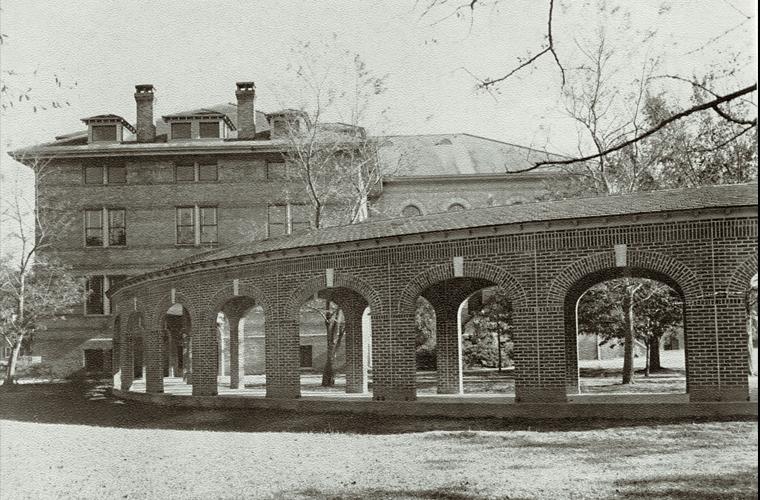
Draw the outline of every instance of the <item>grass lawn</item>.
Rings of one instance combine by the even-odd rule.
[[[0,391],[0,499],[71,498],[115,498],[186,499],[205,498],[344,499],[362,498],[472,500],[494,498],[580,499],[607,498],[703,499],[757,498],[757,423],[753,421],[631,423],[627,422],[519,422],[496,419],[451,419],[400,417],[370,417],[330,414],[313,415],[265,410],[217,410],[169,408],[115,400],[106,395],[104,386],[87,383],[24,385],[11,392]]]

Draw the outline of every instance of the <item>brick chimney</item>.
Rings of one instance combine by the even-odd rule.
[[[256,132],[255,121],[255,111],[254,107],[255,93],[255,86],[254,82],[236,82],[237,90],[236,89],[237,104],[237,119],[238,139],[253,140]]]
[[[150,84],[135,85],[136,115],[137,142],[154,142],[156,134],[155,126],[153,122],[153,113],[154,87]]]

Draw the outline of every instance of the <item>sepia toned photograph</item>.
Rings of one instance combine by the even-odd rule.
[[[489,500],[566,499],[747,500],[758,498],[757,205],[757,4],[748,0],[555,0],[95,1],[0,0],[0,500],[72,499]]]

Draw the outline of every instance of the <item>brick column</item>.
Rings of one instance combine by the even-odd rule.
[[[456,315],[452,318],[443,311],[436,310],[436,349],[437,389],[438,394],[462,394],[463,390],[461,358],[458,322]]]
[[[217,377],[218,365],[217,333],[216,314],[212,320],[207,317],[199,318],[199,322],[194,320],[192,328],[192,344],[191,348],[192,356],[192,395],[197,396],[214,396],[218,394]]]
[[[229,333],[230,379],[230,388],[237,389],[243,387],[244,377],[244,366],[245,362],[244,353],[244,335],[239,330],[239,325],[241,317],[238,314],[228,316],[229,326]]]
[[[151,393],[163,393],[163,351],[162,347],[163,341],[163,333],[161,329],[152,329],[144,332],[144,345],[143,358],[145,369],[146,392]]]
[[[345,345],[346,363],[345,367],[346,377],[346,393],[363,393],[367,392],[367,379],[366,366],[363,359],[362,311],[352,308],[347,310],[343,310],[345,326]]]
[[[565,348],[566,370],[565,378],[566,390],[566,394],[580,394],[579,376],[578,355],[577,316],[574,306],[573,308],[566,308],[565,315]]]
[[[381,401],[386,400],[411,401],[416,399],[416,392],[415,373],[416,369],[415,352],[415,341],[416,331],[414,314],[392,315],[391,317],[372,310],[372,349],[373,399]]]
[[[266,396],[271,398],[292,399],[300,397],[300,360],[299,321],[291,319],[283,319],[275,317],[267,317],[265,325],[265,354],[266,376]]]
[[[134,367],[133,367],[132,336],[131,332],[124,332],[123,335],[120,347],[121,351],[120,360],[120,389],[127,392],[130,388],[134,379],[133,374]]]
[[[516,402],[566,402],[566,383],[567,361],[566,357],[564,315],[562,307],[546,307],[542,308],[525,307],[513,310],[515,375]]]
[[[746,360],[746,341],[745,308],[743,299],[738,297],[728,297],[724,295],[711,299],[705,299],[685,304],[685,325],[687,390],[690,401],[745,401],[749,399],[749,395]]]

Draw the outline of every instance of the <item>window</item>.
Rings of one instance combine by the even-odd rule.
[[[85,242],[86,246],[103,246],[103,212],[102,208],[97,210],[85,210]]]
[[[175,180],[178,182],[212,182],[218,180],[218,167],[216,161],[205,160],[197,162],[185,161],[180,161],[175,164]]]
[[[177,221],[177,244],[195,244],[195,226],[194,207],[178,207],[176,219]]]
[[[309,205],[299,204],[277,204],[268,206],[268,237],[274,237],[301,232],[307,231],[311,228],[310,221],[311,210]]]
[[[407,217],[418,216],[422,214],[421,210],[416,206],[414,205],[408,205],[403,209],[401,213],[403,217]]]
[[[466,209],[462,204],[458,203],[453,203],[448,207],[447,211],[450,212],[458,212],[463,211]]]
[[[176,229],[177,239],[176,241],[178,245],[194,245],[218,243],[218,230],[217,207],[199,206],[189,206],[187,207],[177,207],[176,218]]]
[[[116,125],[91,125],[92,142],[96,142],[117,141],[117,129]]]
[[[105,303],[106,299],[105,294],[105,289],[104,285],[105,277],[101,275],[102,276],[91,276],[87,278],[86,285],[86,291],[85,314],[90,315],[100,315],[105,314]]]
[[[219,132],[220,130],[218,121],[211,122],[199,122],[199,134],[201,138],[217,138],[220,136]]]
[[[102,166],[86,166],[84,172],[85,184],[95,184],[99,185],[108,184],[123,184],[127,182],[127,173],[126,166],[122,165],[110,165],[106,167]]]
[[[313,364],[313,356],[312,358],[313,350],[312,352],[313,346],[309,345],[301,345],[300,348],[300,368],[311,368]]]
[[[218,241],[217,236],[217,212],[216,207],[199,207],[200,219],[200,243],[214,243]]]
[[[106,247],[111,246],[122,246],[126,245],[126,211],[123,209],[93,209],[85,211],[85,246],[102,246]],[[108,235],[107,240],[104,234]]]
[[[104,167],[100,166],[86,166],[85,169],[85,184],[103,184],[104,172]]]
[[[110,314],[110,302],[106,295],[106,291],[128,278],[128,276],[122,275],[95,275],[87,277],[86,282],[85,315],[105,315]]]
[[[268,208],[268,237],[275,237],[284,235],[288,233],[287,228],[287,205],[270,205]]]
[[[310,230],[310,207],[306,205],[290,205],[291,233],[304,232]]]
[[[171,123],[171,139],[187,139],[191,138],[191,122],[180,122],[178,123]]]
[[[122,246],[126,245],[126,231],[125,210],[121,209],[113,209],[107,210],[108,218],[109,241],[108,246]]]
[[[107,177],[106,182],[109,184],[123,184],[127,182],[126,173],[126,167],[122,165],[123,166],[108,166],[107,171]]]

